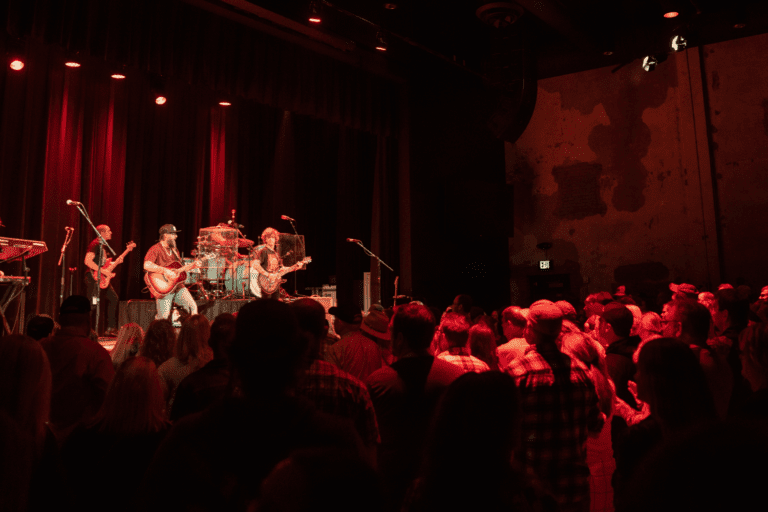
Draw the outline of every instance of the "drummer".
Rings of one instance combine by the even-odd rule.
[[[279,239],[279,233],[275,228],[268,227],[263,231],[261,236],[263,244],[255,250],[251,267],[253,271],[266,276],[279,270],[282,263],[276,251],[276,245]],[[263,289],[261,294],[262,298],[269,298],[278,299],[280,296],[280,287],[276,291],[271,294],[264,293]]]

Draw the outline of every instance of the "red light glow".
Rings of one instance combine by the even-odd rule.
[[[167,102],[167,98],[163,96],[157,96],[156,100],[155,101],[156,104],[161,105],[165,104]]]
[[[318,24],[321,23],[321,18],[314,16],[309,18],[309,22]]]
[[[674,18],[678,16],[679,14],[680,13],[673,11],[669,11],[671,12],[666,12],[664,15],[665,18]]]
[[[122,74],[118,74],[116,73],[111,75],[111,78],[118,80],[121,80],[126,78],[126,76]]]
[[[80,63],[73,61],[67,61],[69,62],[65,62],[65,66],[72,68],[78,68],[82,65]]]
[[[10,68],[13,70],[18,71],[24,68],[24,62],[20,60],[16,59],[10,63]]]
[[[387,48],[383,46],[376,46],[375,48],[376,50],[384,52],[387,51]]]
[[[218,105],[223,106],[231,106],[231,103],[229,102],[223,101],[218,103],[220,104]]]

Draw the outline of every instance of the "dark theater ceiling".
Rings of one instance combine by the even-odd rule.
[[[513,2],[491,2],[480,0],[339,0],[314,2],[322,22],[314,25],[308,22],[311,1],[305,0],[185,0],[190,3],[219,12],[228,11],[285,32],[353,53],[373,53],[379,32],[387,43],[386,59],[402,69],[414,63],[413,54],[419,53],[449,62],[474,73],[483,74],[488,65],[489,56],[504,48],[524,49],[528,55],[535,55],[538,79],[605,66],[628,65],[648,54],[669,52],[669,40],[673,34],[683,35],[693,47],[768,32],[768,0],[517,0]],[[679,12],[677,17],[665,18],[664,12]]]

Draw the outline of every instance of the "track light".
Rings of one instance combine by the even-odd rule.
[[[64,63],[66,67],[73,68],[77,68],[81,67],[81,61],[80,57],[79,52],[67,52],[65,63]]]
[[[669,12],[665,12],[663,16],[668,19],[677,17],[680,14],[676,11],[667,11]]]
[[[688,44],[687,40],[684,36],[678,35],[674,35],[671,40],[670,44],[670,48],[675,52],[680,52],[686,49]]]
[[[654,56],[650,55],[643,58],[642,65],[643,69],[647,72],[653,71],[658,64],[658,59]]]
[[[26,48],[25,41],[21,39],[9,37],[6,42],[8,63],[10,68],[15,71],[20,71],[25,67],[26,57]]]
[[[387,51],[387,42],[383,33],[384,32],[378,31],[376,37],[376,44],[375,49],[383,52]]]
[[[226,107],[231,106],[231,102],[225,101],[220,101],[218,104],[221,106]]]
[[[316,1],[311,1],[309,8],[309,14],[308,21],[312,23],[319,24],[322,20],[320,14],[320,10]]]

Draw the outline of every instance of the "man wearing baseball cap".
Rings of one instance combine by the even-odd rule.
[[[173,224],[165,224],[159,230],[160,237],[158,242],[149,249],[144,259],[144,268],[149,274],[144,276],[151,293],[156,300],[157,314],[155,319],[165,319],[169,317],[174,302],[188,311],[189,315],[198,314],[197,305],[183,282],[172,284],[179,279],[179,273],[178,269],[183,266],[182,259],[176,245],[177,234],[179,232]],[[162,280],[161,284],[166,284],[173,287],[166,292],[152,286],[153,280]]]
[[[548,485],[559,505],[559,510],[589,510],[590,498],[589,471],[586,461],[586,434],[599,435],[605,420],[598,407],[598,401],[594,386],[584,365],[558,350],[557,341],[561,331],[563,316],[561,309],[551,301],[541,300],[531,305],[524,335],[530,346],[523,357],[513,360],[505,371],[514,378],[520,391],[523,417],[522,427],[525,443],[523,464],[533,469]]]

